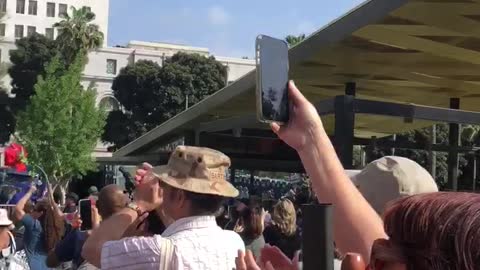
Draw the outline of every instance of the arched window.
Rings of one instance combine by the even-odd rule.
[[[118,101],[113,97],[109,96],[106,96],[101,99],[99,103],[100,108],[101,108],[108,112],[113,111],[120,110],[120,105]]]

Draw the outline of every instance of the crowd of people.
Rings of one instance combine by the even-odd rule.
[[[335,249],[334,269],[350,269],[401,270],[420,269],[443,270],[467,270],[480,269],[480,232],[480,195],[468,193],[439,192],[434,180],[426,170],[413,161],[399,157],[384,157],[369,164],[361,171],[344,171],[315,108],[291,82],[288,89],[292,107],[289,123],[282,126],[272,123],[272,130],[286,143],[297,151],[309,177],[308,196],[297,196],[305,193],[280,184],[278,194],[263,196],[265,189],[273,187],[261,183],[251,188],[244,184],[253,195],[239,197],[240,191],[225,178],[231,161],[227,156],[212,149],[182,146],[176,148],[166,165],[154,167],[144,163],[135,176],[136,185],[132,198],[116,185],[109,185],[98,191],[92,189],[91,197],[97,201],[92,208],[92,230],[79,231],[82,221],[76,210],[79,196],[68,195],[63,211],[55,201],[51,187],[46,198],[29,207],[28,202],[35,190],[34,186],[17,204],[12,218],[0,208],[0,228],[1,270],[15,262],[15,241],[11,232],[13,224],[24,227],[23,245],[30,269],[37,270],[62,267],[62,263],[70,263],[70,269],[234,269],[242,270],[273,269],[301,269],[302,238],[309,237],[302,233],[302,214],[298,205],[306,202],[334,204],[333,217]],[[67,212],[75,214],[67,223]]]

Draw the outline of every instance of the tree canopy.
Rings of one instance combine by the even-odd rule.
[[[98,48],[103,44],[103,33],[100,32],[98,26],[91,23],[95,16],[86,6],[79,9],[72,8],[72,16],[67,14],[65,19],[54,25],[60,32],[56,40],[51,40],[40,34],[35,33],[29,36],[16,41],[16,49],[9,52],[11,65],[8,70],[11,80],[11,92],[15,98],[8,98],[5,93],[1,98],[7,100],[7,104],[0,107],[0,143],[6,143],[15,129],[15,117],[19,111],[24,110],[29,102],[30,98],[34,93],[34,86],[37,82],[38,75],[45,76],[45,67],[50,62],[53,57],[58,55],[63,67],[67,67],[72,63],[79,52],[81,52],[85,58],[88,51]],[[65,69],[58,69],[59,76]]]
[[[285,37],[285,41],[289,44],[290,47],[292,47],[303,41],[306,37],[305,34],[301,34],[297,36],[295,35],[289,35]]]
[[[72,63],[78,52],[87,52],[91,50],[99,48],[102,46],[104,39],[104,35],[100,30],[98,25],[92,23],[95,19],[96,15],[92,12],[90,8],[84,6],[78,9],[72,6],[71,8],[72,12],[71,17],[69,14],[65,14],[63,20],[54,24],[54,27],[58,29],[59,33],[57,39],[58,48],[63,54],[67,63]]]
[[[54,56],[58,54],[57,46],[55,41],[51,40],[40,34],[35,33],[30,36],[20,39],[16,41],[16,49],[11,51],[10,52],[10,57],[11,65],[8,72],[11,78],[12,93],[15,97],[13,103],[14,111],[24,110],[30,97],[34,92],[34,86],[36,83],[39,75],[45,75],[45,66]]]
[[[59,76],[59,72],[63,68],[59,56],[52,59],[46,69],[45,76],[40,76],[35,86],[35,95],[32,96],[31,101],[24,112],[19,113],[17,124],[17,138],[29,151],[28,162],[43,168],[56,184],[67,185],[72,176],[83,174],[97,167],[91,155],[103,130],[105,115],[96,105],[96,93],[94,89],[88,89],[84,90],[80,83],[85,59],[79,56],[69,68]]]
[[[200,101],[207,96],[224,87],[226,82],[227,71],[225,66],[218,62],[212,57],[207,57],[196,54],[178,53],[165,61],[162,66],[152,61],[141,60],[122,69],[113,82],[112,89],[115,97],[123,107],[124,111],[114,111],[109,114],[106,127],[102,139],[107,142],[113,143],[115,148],[121,147],[184,110],[188,95],[188,105],[190,106]]]

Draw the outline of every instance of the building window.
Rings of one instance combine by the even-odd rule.
[[[27,36],[32,36],[35,32],[36,34],[36,27],[34,26],[28,26],[27,29]]]
[[[37,6],[38,2],[33,0],[30,0],[29,3],[28,14],[31,15],[37,15]]]
[[[48,2],[47,5],[47,17],[55,17],[55,3]]]
[[[18,39],[23,38],[24,36],[24,26],[22,25],[15,25],[15,38]]]
[[[7,0],[0,0],[0,12],[5,13],[7,12]]]
[[[59,4],[59,17],[61,18],[65,18],[68,13],[67,8],[68,10],[68,8],[67,4]]]
[[[25,14],[25,0],[17,0],[16,13],[19,14]]]
[[[107,112],[120,110],[120,106],[118,101],[113,97],[109,96],[102,98],[99,103],[99,107],[105,111]]]
[[[5,36],[6,30],[6,25],[4,24],[0,24],[0,36],[3,37]]]
[[[54,38],[54,29],[52,28],[46,28],[45,31],[45,36],[49,39],[53,40]]]
[[[107,74],[109,74],[116,75],[117,71],[117,61],[113,59],[107,59]]]

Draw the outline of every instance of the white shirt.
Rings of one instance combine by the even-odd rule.
[[[238,250],[245,250],[244,243],[238,234],[232,231],[224,230],[217,226],[214,216],[197,216],[180,219],[168,227],[162,235],[156,235],[152,237],[139,237],[127,238],[117,241],[106,242],[102,247],[101,262],[101,269],[107,269],[130,270],[139,269],[146,270],[153,269],[158,270],[160,266],[159,262],[161,253],[160,240],[165,237],[171,240],[174,245],[173,259],[171,263],[171,269],[206,269],[219,270],[226,269],[230,270],[235,268],[235,260]]]

